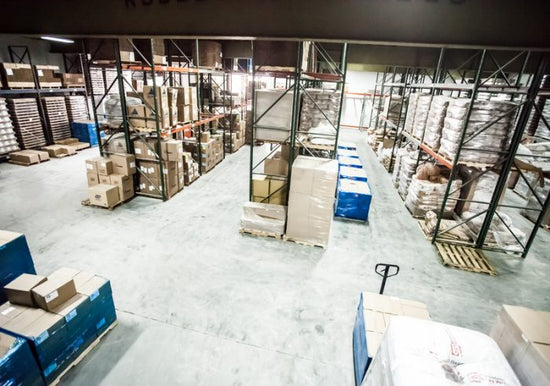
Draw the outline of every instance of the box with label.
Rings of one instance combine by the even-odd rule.
[[[140,193],[141,192],[157,197],[161,197],[162,183],[160,176],[160,165],[155,162],[151,162],[141,161],[138,166],[140,171],[139,182]],[[178,181],[177,162],[165,161],[163,165],[164,182],[166,195],[167,199],[171,197],[179,191]]]
[[[14,337],[4,333],[0,333],[0,385],[43,385],[43,382],[38,365],[35,360],[28,342],[24,339],[19,337]]]
[[[88,172],[86,173],[87,175],[88,187],[91,187],[96,185],[99,184],[99,174],[98,176],[97,172]]]
[[[75,284],[71,276],[60,272],[53,272],[55,273],[49,276],[46,281],[32,288],[32,294],[35,304],[46,311],[50,311],[57,306],[76,294]]]
[[[46,281],[46,277],[37,275],[23,273],[14,280],[4,286],[4,291],[10,303],[32,307],[36,305],[33,298],[32,289]]]
[[[129,199],[134,196],[134,183],[133,178],[134,177],[120,174],[112,174],[109,176],[109,184],[112,185],[117,186],[119,193],[120,201],[125,201]]]
[[[88,195],[90,204],[107,208],[111,208],[120,202],[119,191],[117,187],[113,185],[99,184],[88,188]]]
[[[137,105],[127,106],[127,114],[128,120],[130,127],[135,128],[143,128],[147,127],[147,123],[145,118],[147,117],[146,112],[146,106],[143,104]]]
[[[133,142],[134,148],[135,158],[138,160],[153,160],[157,159],[157,154],[159,153],[158,148],[158,142],[156,138],[147,138],[146,140],[139,138]]]
[[[182,141],[178,140],[170,140],[161,142],[162,154],[162,159],[165,161],[171,161],[176,162],[182,159],[183,152]]]
[[[0,303],[6,302],[7,298],[4,292],[3,287],[7,284],[15,279],[23,273],[36,274],[35,268],[25,236],[20,233],[0,230]]]
[[[170,127],[170,113],[168,109],[164,110],[160,108],[156,114],[153,109],[146,106],[145,109],[145,115],[147,119],[146,122],[146,128],[157,129],[157,120],[159,124],[159,129],[164,129]]]
[[[156,105],[159,110],[160,114],[164,113],[168,113],[169,107],[168,92],[168,88],[165,86],[155,86],[157,87],[149,86],[143,86],[143,95],[145,104],[148,108],[155,109],[155,96],[157,104]]]
[[[113,174],[119,174],[128,176],[136,173],[136,159],[134,155],[130,154],[113,154],[108,157],[113,162]]]
[[[85,82],[83,74],[69,73],[63,73],[61,78],[62,86],[66,88],[84,88],[85,86]]]
[[[100,175],[107,175],[112,174],[113,170],[113,166],[112,161],[107,158],[103,157],[95,157],[90,159],[86,160],[86,166],[87,172],[94,172]]]
[[[110,183],[110,175],[99,175],[99,184],[105,184],[109,185]]]
[[[62,83],[60,78],[56,77],[56,72],[60,71],[58,66],[46,65],[37,65],[35,66],[38,79],[39,87],[42,88],[58,87],[62,87]]]
[[[35,88],[33,72],[31,65],[27,64],[5,63],[0,63],[0,76],[2,80],[4,87],[27,88]]]
[[[264,163],[264,173],[270,175],[288,176],[288,161],[280,157],[280,153],[278,153],[279,157],[276,157],[277,154],[273,157],[266,159]]]

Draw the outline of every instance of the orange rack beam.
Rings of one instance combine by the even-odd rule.
[[[443,157],[439,154],[438,154],[430,147],[425,144],[420,144],[420,147],[427,153],[432,157],[437,160],[437,162],[446,167],[450,169],[452,169],[452,163],[448,160]]]
[[[215,115],[210,117],[204,118],[200,120],[186,124],[170,130],[163,134],[163,136],[165,136],[190,129],[212,122],[224,117],[223,113],[218,115]]]
[[[156,72],[169,72],[192,73],[199,73],[199,70],[195,68],[179,67],[175,67],[155,65],[153,70]],[[122,68],[126,70],[143,71],[151,71],[151,67],[147,66],[137,65],[122,65]]]

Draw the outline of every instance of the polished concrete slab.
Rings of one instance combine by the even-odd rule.
[[[80,201],[86,197],[85,159],[96,155],[97,149],[85,150],[74,156],[26,168],[0,163],[0,228],[26,233],[38,271],[46,275],[62,265],[95,272],[111,280],[120,323],[87,358],[62,380],[67,384],[105,385],[126,384],[243,385],[353,385],[351,334],[360,291],[378,291],[380,279],[373,271],[377,262],[399,263],[402,272],[387,282],[386,294],[425,302],[434,320],[488,332],[502,303],[519,304],[550,311],[550,283],[546,279],[550,273],[549,233],[541,230],[529,256],[524,260],[508,255],[490,256],[500,275],[492,277],[442,267],[433,247],[424,237],[391,184],[390,178],[358,133],[345,133],[345,139],[356,140],[373,189],[374,199],[368,224],[335,220],[329,247],[323,250],[267,238],[257,238],[238,233],[241,204],[247,200],[249,151],[245,147],[166,203],[141,196],[111,211],[81,206]]]

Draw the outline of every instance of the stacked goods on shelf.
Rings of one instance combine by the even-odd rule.
[[[152,57],[153,64],[158,65],[165,64],[166,62],[164,40],[159,38],[155,38],[153,52],[151,45],[151,39],[132,39],[133,43],[133,46],[129,43],[127,39],[120,39],[120,43],[126,52],[124,60],[129,61],[135,60],[144,63],[142,64],[150,63]],[[133,48],[133,56],[129,55]]]
[[[62,87],[62,83],[60,78],[56,76],[55,72],[60,70],[58,66],[44,65],[35,65],[38,80],[39,88],[58,88]]]
[[[533,193],[529,190],[527,197],[527,208],[536,209],[532,210],[525,209],[521,211],[522,215],[534,222],[536,222],[540,213],[539,211],[542,207],[537,199]],[[550,178],[545,178],[542,182],[543,186],[541,187],[538,183],[534,189],[537,196],[541,199],[543,203],[546,198],[550,193]],[[547,210],[543,218],[541,225],[546,226],[550,226],[550,210]]]
[[[2,80],[3,87],[8,88],[35,88],[34,76],[33,73],[32,66],[28,64],[4,63],[0,63],[0,77]]]
[[[170,127],[170,115],[168,93],[168,88],[164,86],[143,86],[143,96],[145,104],[145,110],[146,116],[152,119],[149,123],[155,124],[154,118],[156,117],[159,123],[161,130]],[[154,110],[155,107],[155,99],[156,98],[157,107],[156,116]]]
[[[11,152],[20,150],[10,117],[8,112],[8,108],[5,99],[0,98],[0,156]]]
[[[71,132],[72,136],[82,142],[86,142],[90,144],[90,146],[98,146],[97,129],[96,125],[94,121],[89,121],[85,120],[83,121],[73,121],[71,124]]]
[[[418,168],[410,183],[405,201],[405,205],[415,217],[424,217],[427,211],[432,211],[439,213],[444,200],[448,179],[441,175],[441,169],[432,164],[425,164]],[[460,180],[454,179],[451,185],[451,189],[449,197],[445,205],[443,217],[449,217],[455,208],[457,200],[460,195],[460,188],[462,184]]]
[[[36,274],[33,260],[24,234],[2,230],[0,230],[0,303],[7,302],[7,296],[2,288],[23,273],[32,274]]]
[[[488,336],[476,331],[426,320],[404,316],[394,316],[384,334],[377,353],[369,367],[361,386],[393,385],[410,385],[412,380],[419,385],[442,385],[461,384],[465,385],[482,384],[497,384],[513,386],[520,386],[518,379],[495,341]]]
[[[397,181],[398,185],[398,192],[402,198],[406,198],[409,188],[410,184],[414,174],[416,173],[416,164],[418,156],[418,151],[408,152],[401,157],[399,171],[399,176]]]
[[[439,150],[441,134],[444,124],[447,108],[452,98],[443,95],[433,96],[426,123],[426,127],[424,135],[424,142],[435,151]]]
[[[286,207],[282,205],[277,205],[265,203],[252,202],[248,202],[243,205],[243,212],[240,219],[240,231],[250,233],[264,235],[268,235],[280,237],[284,234],[286,219]]]
[[[0,332],[0,384],[5,385],[43,385],[44,383],[37,363],[33,356],[29,343],[25,339],[11,336],[7,334]]]
[[[201,40],[199,43],[199,53],[198,62],[196,57],[197,51],[195,46],[195,42],[193,42],[192,52],[193,62],[198,63],[201,67],[205,67],[215,69],[222,69],[222,47],[221,43],[214,41]]]
[[[70,365],[116,321],[116,314],[109,280],[93,274],[68,268],[61,268],[47,277],[27,274],[17,278],[6,286],[8,301],[0,306],[0,330],[9,335],[24,339],[30,345],[44,381],[49,384],[56,380]]]
[[[464,182],[464,187],[461,192],[460,199],[468,201],[462,201],[457,207],[457,213],[465,220],[481,214],[466,223],[468,227],[474,234],[478,234],[486,215],[480,213],[488,210],[488,204],[484,204],[492,201],[493,193],[499,177],[495,172],[481,172],[474,168],[461,167],[459,172]],[[523,245],[526,239],[525,233],[513,226],[510,217],[504,213],[498,212],[499,215],[494,217],[491,223],[485,242],[489,244],[496,244],[503,248],[511,250],[520,246],[514,235],[510,234],[509,227]],[[503,200],[505,191],[499,199],[499,203]]]
[[[240,116],[238,110],[232,110],[230,114],[225,114],[225,117],[220,119],[219,123],[226,126],[226,131],[224,133],[225,136],[226,152],[231,153],[235,152],[244,144],[245,130],[245,126],[243,125],[243,121],[241,121]],[[229,148],[231,143],[231,149]]]
[[[71,134],[70,126],[64,97],[43,97],[42,100],[44,105],[48,127],[51,133],[54,142],[65,139],[70,138]]]
[[[391,138],[395,138],[396,129],[395,125],[399,125],[401,120],[404,118],[404,114],[401,114],[401,111],[404,98],[399,95],[393,94],[388,98],[386,99],[383,110],[381,114],[387,121],[390,121],[387,126],[386,136]],[[407,101],[405,97],[405,103]]]
[[[177,113],[177,121],[181,123],[185,123],[200,119],[199,118],[197,99],[197,92],[196,87],[179,87],[174,89],[178,90],[177,91],[176,105]]]
[[[376,150],[377,152],[377,157],[380,163],[382,163],[388,170],[393,151],[395,140],[394,138],[385,138],[379,142]]]
[[[193,182],[200,176],[199,171],[199,166],[198,162],[193,159],[192,154],[188,152],[183,152],[183,159],[184,181],[184,185],[187,186]]]
[[[516,105],[512,102],[498,101],[478,101],[474,102],[464,140],[472,139],[460,153],[460,161],[493,164],[499,160],[500,154],[507,146],[510,133],[513,128],[513,123]],[[450,101],[447,111],[441,139],[440,153],[453,160],[460,144],[461,135],[468,110],[470,100],[466,98],[458,98]],[[504,114],[504,116],[480,133],[472,137],[476,132]]]
[[[86,166],[88,185],[88,194],[89,204],[107,208],[112,208],[121,202],[127,201],[134,196],[134,181],[133,176],[136,172],[136,165],[135,156],[128,154],[113,154],[108,157],[110,158],[98,157],[86,160]]]
[[[15,132],[21,149],[30,149],[40,147],[46,145],[46,139],[45,139],[42,125],[38,110],[37,100],[33,98],[20,98],[18,99],[7,99],[10,116],[14,125]]]
[[[407,110],[407,114],[404,126],[404,131],[412,134],[413,130],[418,100],[419,97],[425,95],[429,95],[424,93],[413,93],[409,95],[409,100]]]
[[[292,166],[292,175],[290,187],[286,236],[289,240],[314,245],[327,246],[329,239],[333,213],[334,209],[335,193],[338,175],[338,162],[333,160],[302,156],[298,156]]]
[[[496,320],[491,330],[490,335],[497,343],[523,386],[531,386],[546,385],[550,384],[550,313],[517,306],[504,305]]]
[[[170,126],[174,126],[177,125],[178,121],[178,109],[177,105],[178,97],[178,88],[173,87],[169,87],[167,90],[168,102],[169,122]]]
[[[289,145],[281,145],[281,149],[273,154],[269,157],[265,159],[264,164],[264,174],[269,175],[288,176],[289,154]]]
[[[290,135],[290,130],[292,123],[292,119],[293,91],[288,91],[285,95],[285,90],[266,89],[256,90],[255,107],[256,126],[254,138],[260,140],[279,142],[286,141]]]
[[[90,119],[88,114],[86,97],[83,95],[71,95],[65,97],[66,106],[69,120],[70,122],[81,121],[86,121]]]
[[[309,88],[303,92],[302,100],[299,131],[309,133],[308,139],[311,143],[325,145],[333,145],[335,139],[336,131],[333,126],[336,126],[339,110],[341,93],[339,90],[319,89]]]
[[[183,147],[186,152],[190,152],[197,161],[200,160],[202,172],[207,172],[213,169],[223,158],[223,144],[222,135],[218,134],[213,135],[208,132],[201,132],[200,157],[197,151],[198,146],[196,138],[188,138],[183,141]]]
[[[83,75],[84,74],[67,73],[63,73],[62,76],[61,80],[63,87],[68,88],[84,88],[85,86],[85,79]]]
[[[278,205],[285,205],[287,200],[287,185],[284,177],[280,177],[265,175],[253,175],[252,180],[253,202],[266,203]]]
[[[340,160],[355,159],[361,163],[356,150],[338,148],[337,152],[339,163],[338,181],[337,186],[335,210],[334,211],[335,216],[344,218],[367,221],[372,197],[370,186],[367,181],[367,178],[363,168],[353,167],[342,164]]]
[[[109,95],[110,94],[119,95],[119,85],[117,81],[116,82],[117,77],[117,73],[116,71],[112,69],[106,68],[104,71],[105,83]]]
[[[426,126],[426,122],[428,118],[428,114],[430,110],[430,103],[433,96],[426,94],[420,94],[416,99],[416,103],[414,116],[412,124],[412,135],[420,140],[424,134],[424,131]]]
[[[353,332],[353,351],[356,385],[360,385],[363,380],[368,364],[375,356],[382,341],[385,332],[393,318],[399,315],[421,319],[430,320],[429,313],[426,304],[415,301],[397,298],[397,297],[365,292],[361,294],[360,300],[357,310]]]
[[[101,95],[105,94],[105,85],[103,77],[103,69],[99,68],[90,68],[90,72],[91,90],[93,91],[93,95]]]

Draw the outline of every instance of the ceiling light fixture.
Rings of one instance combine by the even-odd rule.
[[[51,41],[70,44],[74,43],[74,40],[62,38],[47,36],[42,36],[41,39]]]

